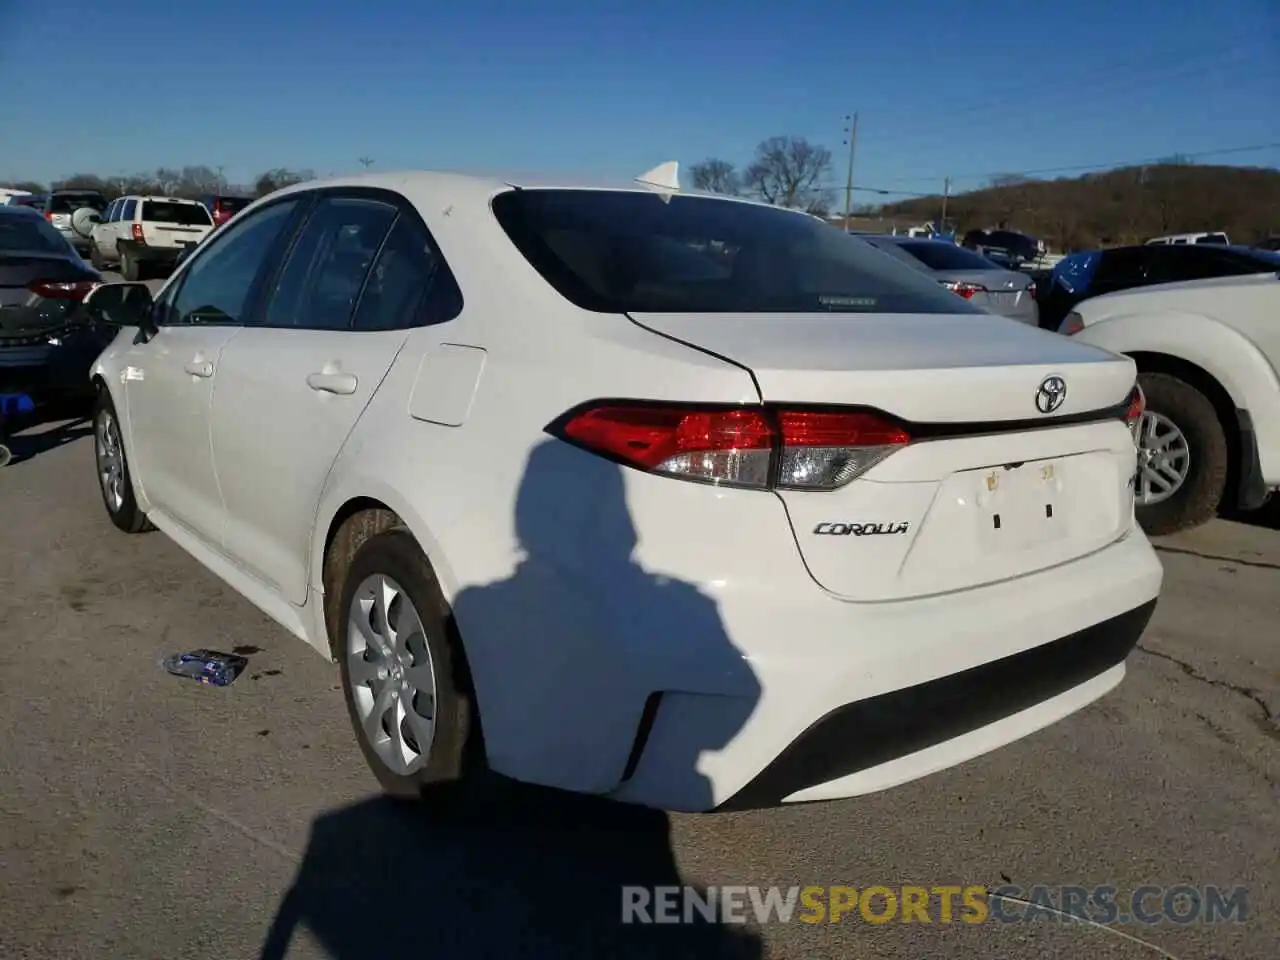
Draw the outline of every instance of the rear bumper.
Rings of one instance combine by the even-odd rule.
[[[1122,679],[1124,658],[1146,627],[1161,586],[1162,568],[1146,537],[1136,528],[1127,538],[1099,552],[1066,565],[1010,581],[936,597],[892,603],[855,603],[836,599],[818,588],[788,605],[775,596],[719,604],[729,637],[755,675],[759,690],[736,695],[723,687],[661,695],[633,764],[634,774],[614,795],[622,799],[674,810],[731,809],[852,796],[892,787],[976,757],[1045,727],[1102,696]]]
[[[988,734],[1003,723],[1014,736],[1038,727],[1037,718],[1051,721],[1072,711],[1118,683],[1125,659],[1136,644],[1156,607],[1155,599],[1125,613],[1049,643],[925,683],[882,694],[836,708],[806,730],[761,772],[719,809],[728,810],[778,805],[789,799],[812,799],[860,792],[858,776],[950,743],[952,754],[981,752],[963,747],[963,739],[988,727]]]
[[[108,341],[86,332],[74,335],[73,339],[58,345],[7,347],[0,340],[0,393],[21,393],[29,396],[38,404],[91,396],[93,392],[89,376],[91,366]]]
[[[164,247],[133,243],[126,244],[122,243],[120,247],[128,249],[130,255],[140,262],[155,265],[174,265],[186,248],[182,247]]]

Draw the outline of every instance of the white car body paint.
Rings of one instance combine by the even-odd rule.
[[[1086,300],[1072,308],[1085,325],[1072,339],[1119,353],[1156,352],[1190,362],[1210,374],[1228,393],[1237,409],[1249,411],[1255,429],[1264,482],[1271,487],[1280,486],[1280,337],[1280,280],[1274,272],[1241,277],[1227,277],[1139,288]]]
[[[139,504],[162,531],[291,632],[328,656],[321,578],[326,536],[335,517],[353,500],[373,500],[396,512],[424,550],[456,617],[473,675],[489,765],[514,778],[676,810],[706,810],[734,798],[822,718],[860,702],[1028,653],[1153,603],[1161,586],[1162,568],[1132,515],[1133,444],[1120,418],[908,444],[841,489],[825,493],[722,488],[624,468],[547,435],[548,424],[593,397],[748,406],[762,402],[863,404],[940,425],[987,420],[1041,421],[1034,395],[1045,376],[1062,376],[1070,388],[1057,418],[1123,405],[1135,381],[1132,362],[1080,343],[987,315],[727,317],[602,315],[573,306],[542,279],[505,235],[488,206],[508,182],[445,174],[378,174],[324,182],[396,190],[420,212],[464,294],[463,312],[449,322],[389,334],[222,328],[216,337],[187,342],[168,328],[143,345],[126,330],[96,364],[122,418]],[[1123,662],[1106,664],[1067,687],[837,777],[784,790],[783,801],[848,796],[893,785],[954,764],[1031,733],[1096,699],[1121,680]],[[1000,541],[984,533],[994,510],[1037,517],[1050,486],[1061,522],[1051,537]],[[901,536],[814,536],[815,524],[905,521]],[[339,396],[307,387],[309,373],[355,373],[355,394]],[[196,359],[215,365],[208,379],[175,372]],[[146,371],[145,392],[119,373],[128,365]],[[645,705],[659,694],[646,740]]]

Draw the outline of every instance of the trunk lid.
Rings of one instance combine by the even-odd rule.
[[[74,300],[44,298],[30,289],[30,284],[35,281],[72,282],[97,280],[99,275],[75,264],[64,256],[29,253],[0,253],[0,341],[20,339],[61,327],[76,305]]]
[[[1034,401],[1044,378],[1058,374],[1068,383],[1065,401],[1050,417],[1068,416],[1122,403],[1135,382],[1133,361],[1059,335],[988,314],[935,315],[833,315],[634,314],[632,319],[648,329],[751,369],[764,402],[843,404],[874,407],[902,419],[922,423],[956,423],[1044,419]]]
[[[906,422],[912,439],[849,484],[831,491],[779,490],[804,562],[816,581],[834,594],[856,602],[903,599],[969,588],[1046,569],[1091,553],[1124,536],[1133,526],[1131,481],[1137,464],[1132,437],[1115,408],[1122,407],[1136,381],[1132,360],[992,315],[831,315],[753,316],[647,314],[633,317],[643,326],[749,368],[766,404],[870,406]],[[1043,414],[1037,405],[1038,390],[1049,377],[1060,377],[1068,387],[1059,409]],[[1105,410],[1111,415],[1090,421],[1089,414]]]

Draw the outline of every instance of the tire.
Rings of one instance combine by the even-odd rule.
[[[94,448],[96,473],[104,506],[112,523],[120,530],[132,534],[147,532],[154,528],[139,508],[134,494],[133,481],[127,460],[114,404],[107,389],[101,388],[98,394],[94,415]],[[110,464],[114,460],[114,484]]]
[[[344,581],[331,644],[340,665],[343,692],[355,736],[365,760],[386,793],[394,797],[448,804],[461,794],[464,779],[475,780],[479,765],[474,760],[479,728],[466,674],[465,662],[446,601],[428,561],[407,528],[400,527],[372,536],[355,552]],[[391,645],[411,655],[398,664],[375,652],[376,647],[352,626],[353,618],[374,625],[374,634],[384,638],[389,632],[376,614],[365,615],[376,583],[399,595],[387,607],[392,628],[405,622],[407,600],[423,627]],[[377,710],[379,690],[403,691],[406,682],[419,693],[410,699],[419,718],[411,724],[407,712],[396,731],[392,731],[392,711],[382,714],[382,723],[367,723],[365,718]],[[433,728],[428,749],[421,748],[424,681],[429,675],[434,686]],[[378,669],[400,671],[381,678],[372,675]]]
[[[1181,433],[1187,454],[1181,483],[1163,500],[1135,505],[1137,520],[1149,535],[1165,535],[1199,526],[1215,516],[1222,502],[1226,487],[1229,463],[1229,450],[1225,430],[1211,401],[1195,387],[1171,375],[1159,373],[1142,373],[1138,380],[1147,401],[1139,441],[1139,472],[1136,494],[1142,491],[1144,460],[1151,454],[1144,444],[1154,414],[1157,426],[1166,427],[1170,424]],[[1163,450],[1167,452],[1179,446],[1176,440]]]

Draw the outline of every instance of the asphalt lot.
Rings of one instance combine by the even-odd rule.
[[[348,729],[335,668],[279,629],[158,533],[128,538],[108,524],[95,485],[87,425],[43,427],[18,439],[16,461],[0,473],[0,958],[289,958],[733,956],[876,958],[1274,958],[1280,926],[1280,531],[1222,521],[1164,544],[1165,595],[1122,687],[1079,715],[1003,750],[916,783],[861,799],[745,814],[667,818],[607,805],[510,802],[446,823],[381,802]],[[866,924],[854,913],[839,924],[776,924],[757,929],[620,926],[620,883],[675,883],[697,884],[1003,885],[1246,885],[1250,894],[1246,922],[1101,929],[1042,920],[1021,925]],[[246,651],[251,667],[231,688],[207,688],[166,675],[156,664],[163,653],[198,647]],[[293,936],[287,950],[263,949],[274,926]]]

